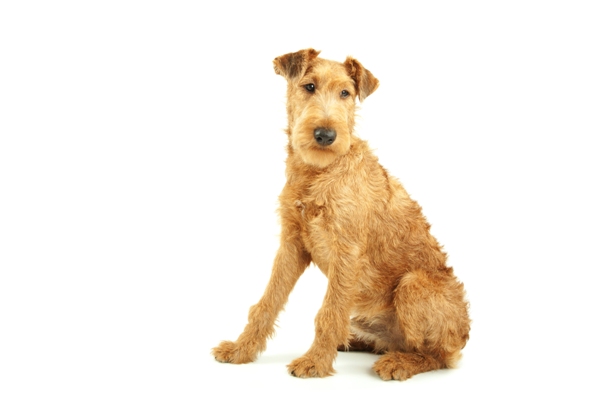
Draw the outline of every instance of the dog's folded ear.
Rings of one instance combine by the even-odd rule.
[[[379,80],[373,76],[371,72],[364,68],[359,61],[349,56],[344,63],[345,68],[354,81],[358,97],[361,102],[378,88],[379,84]]]
[[[321,52],[310,48],[293,53],[290,53],[277,57],[273,61],[274,69],[276,73],[288,79],[296,79],[302,76],[305,72],[310,62],[316,58]]]

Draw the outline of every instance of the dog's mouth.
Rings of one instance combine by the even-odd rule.
[[[292,143],[295,151],[306,164],[321,168],[326,167],[331,164],[342,155],[347,152],[347,148],[349,148],[349,140],[346,146],[344,146],[345,142],[344,137],[339,140],[336,138],[330,143],[319,143],[313,137],[311,141],[308,136],[308,140],[301,141]]]
[[[346,153],[350,146],[350,140],[345,127],[337,126],[329,121],[317,121],[315,123],[302,120],[301,123],[296,123],[291,133],[290,138],[292,148],[301,158],[304,163],[314,166],[323,168],[334,162],[338,157]]]

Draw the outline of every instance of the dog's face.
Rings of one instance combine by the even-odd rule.
[[[351,136],[354,130],[356,102],[354,97],[358,96],[361,101],[373,92],[379,85],[378,80],[355,59],[348,57],[344,63],[317,58],[319,51],[307,49],[277,57],[274,61],[275,72],[288,79],[287,108],[289,124],[288,132],[290,143],[295,153],[299,155],[305,163],[318,167],[324,168],[349,151]]]

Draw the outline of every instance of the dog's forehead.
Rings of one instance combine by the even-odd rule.
[[[319,58],[313,63],[304,76],[304,79],[312,79],[320,86],[328,86],[334,84],[354,84],[354,80],[348,73],[343,63]]]

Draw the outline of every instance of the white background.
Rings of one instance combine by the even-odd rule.
[[[607,12],[602,1],[310,2],[53,1],[4,1],[0,6],[0,399],[161,399],[232,398],[257,394],[270,398],[360,396],[411,398],[533,398],[559,394],[571,398],[605,398],[605,292],[607,81]],[[313,267],[303,275],[280,319],[276,336],[256,363],[236,366],[214,362],[209,350],[221,340],[235,339],[245,325],[248,309],[263,292],[278,243],[277,197],[284,182],[285,81],[272,68],[272,58],[307,47],[322,50],[322,57],[340,60],[353,54],[381,81],[380,88],[361,105],[358,134],[371,143],[383,164],[419,202],[467,289],[474,326],[459,369],[422,374],[406,382],[382,382],[370,369],[377,355],[339,354],[332,378],[300,380],[287,375],[285,365],[306,351],[314,336],[313,318],[322,300],[327,280]]]

